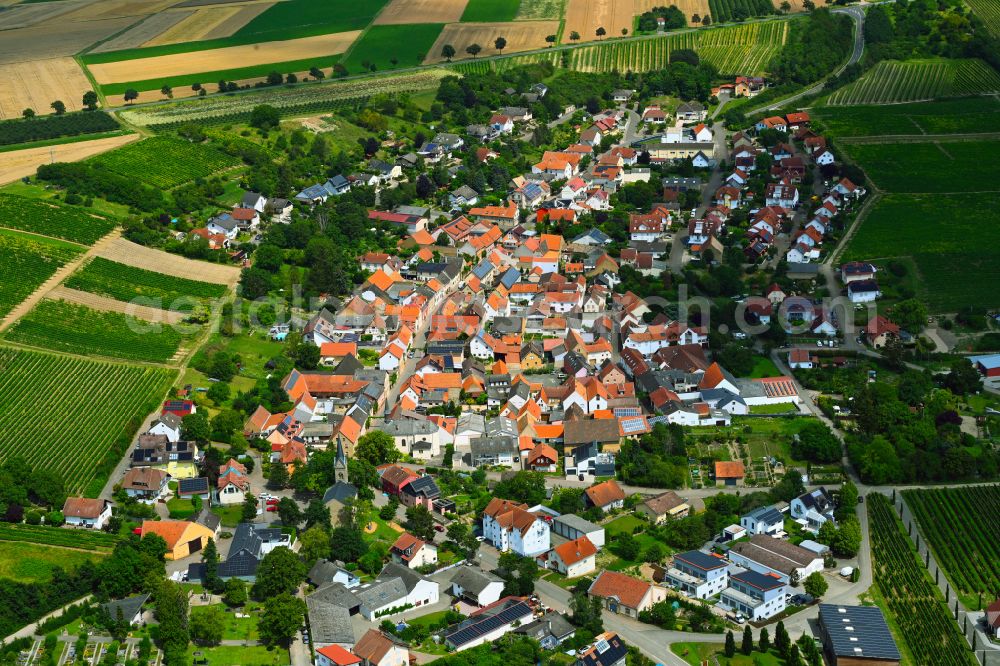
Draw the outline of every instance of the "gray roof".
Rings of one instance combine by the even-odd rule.
[[[457,422],[456,433],[466,430],[481,433],[485,432],[485,420],[482,415],[468,412],[463,412],[459,417]]]
[[[492,437],[500,436],[517,437],[518,433],[516,422],[508,418],[498,416],[485,421],[485,432],[487,436]]]
[[[438,426],[430,421],[423,419],[411,419],[405,418],[385,421],[379,429],[393,437],[400,436],[430,435],[437,432]]]
[[[459,585],[463,590],[471,593],[477,595],[487,588],[490,583],[497,582],[502,582],[502,579],[491,573],[487,572],[475,567],[463,566],[457,568],[457,572],[451,577],[451,583]]]
[[[378,579],[368,586],[357,590],[356,596],[359,601],[370,609],[375,610],[383,607],[396,605],[406,598],[407,590],[404,581],[398,577],[384,579]]]
[[[123,618],[126,622],[131,621],[140,610],[143,605],[149,598],[150,594],[142,594],[123,599],[111,601],[104,604],[100,607],[114,620],[117,620],[118,613],[118,609],[121,609]]]
[[[475,456],[490,455],[505,453],[517,454],[518,450],[518,446],[514,438],[507,436],[498,436],[496,437],[478,437],[471,439],[470,444],[471,453]]]
[[[325,491],[323,498],[323,503],[326,504],[332,501],[336,501],[342,504],[345,500],[357,497],[357,488],[352,484],[343,481],[339,481],[331,486]]]
[[[479,193],[474,189],[467,185],[463,185],[451,192],[451,196],[465,198],[466,200],[479,197]]]
[[[361,601],[345,586],[341,583],[337,582],[330,582],[322,585],[307,598],[315,601],[337,606],[350,610],[360,605]]]
[[[829,648],[837,656],[898,661],[901,657],[882,612],[877,606],[842,606],[830,604],[820,604],[820,620],[826,634],[829,638]]]
[[[603,530],[602,527],[575,514],[564,514],[553,519],[553,522],[558,522],[585,533],[591,533]]]
[[[221,523],[221,518],[217,515],[210,511],[208,507],[203,506],[202,510],[193,518],[193,522],[200,524],[214,532],[218,529]]]
[[[344,570],[340,565],[327,559],[323,558],[318,560],[309,571],[307,576],[308,580],[318,587],[331,582],[337,573]]]
[[[322,602],[310,596],[306,600],[310,628],[312,632],[311,638],[316,645],[332,644],[354,644],[355,638],[349,609],[341,606]]]
[[[560,642],[574,633],[576,629],[563,614],[550,611],[538,619],[514,629],[514,633],[521,634],[540,640],[550,634]]]
[[[784,519],[784,515],[773,506],[764,506],[750,512],[745,516],[755,520],[764,522],[768,524],[773,524],[782,523]]]

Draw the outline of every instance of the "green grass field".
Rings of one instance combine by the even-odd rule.
[[[124,302],[129,302],[137,298],[150,299],[149,306],[180,311],[190,311],[192,307],[223,296],[228,290],[225,286],[196,281],[167,275],[114,262],[97,256],[81,268],[66,281],[65,286],[70,288],[106,296]]]
[[[285,75],[289,73],[306,71],[313,67],[327,67],[339,57],[338,55],[327,55],[296,60],[220,70],[152,79],[140,80],[106,84],[99,86],[105,95],[122,95],[130,88],[140,91],[139,102],[159,101],[162,97],[159,91],[166,85],[175,88],[189,87],[197,82],[201,84],[214,93],[217,89],[216,84],[221,80],[232,81],[244,79],[265,78],[273,71]],[[152,93],[142,93],[141,91],[156,91]]]
[[[0,284],[4,285],[0,292],[0,317],[4,316],[34,291],[61,267],[82,253],[84,249],[78,245],[4,229],[0,229]]]
[[[945,133],[979,133],[996,131],[1000,125],[1000,101],[995,97],[979,97],[883,106],[816,107],[810,111],[819,124],[816,128],[833,137],[940,134]]]
[[[1000,91],[1000,75],[983,61],[976,59],[944,59],[939,58],[903,61],[882,61],[858,79],[831,94],[827,101],[828,105],[890,104],[937,98],[985,94]]]
[[[996,248],[1000,246],[1000,212],[990,206],[982,206],[983,195],[975,194],[941,195],[921,194],[890,194],[880,200],[853,237],[842,258],[846,261],[899,257],[912,257],[920,274],[919,290],[932,312],[954,312],[964,306],[993,307],[1000,305],[1000,264],[996,259]]]
[[[461,22],[501,22],[513,20],[518,14],[521,0],[469,0],[461,18]]]
[[[176,372],[160,368],[140,367],[39,352],[0,347],[0,456],[21,455],[34,467],[50,469],[61,474],[70,493],[86,492],[90,496],[96,496],[110,472],[120,460],[143,418],[157,407],[176,376]]]
[[[784,663],[776,652],[772,650],[765,654],[755,650],[750,656],[744,655],[738,649],[735,656],[731,658],[724,657],[723,643],[715,643],[679,642],[670,645],[671,651],[693,666],[700,666],[705,663],[723,663],[729,666],[780,666]],[[741,640],[741,636],[737,636],[737,646],[739,647]],[[755,634],[755,644],[757,638]]]
[[[880,190],[895,193],[926,193],[991,192],[1000,191],[1000,168],[991,160],[984,162],[984,156],[996,154],[1000,149],[1000,140],[971,141],[850,144],[843,142],[841,147],[866,173]]]
[[[193,645],[188,648],[188,663],[193,662],[195,652],[199,653],[213,666],[285,666],[290,663],[288,651],[280,648],[268,648],[261,646],[222,646],[206,648]]]
[[[221,152],[212,146],[195,144],[176,137],[166,136],[155,136],[141,141],[132,143],[89,159],[117,174],[134,178],[155,187],[169,189],[189,181],[210,176],[222,170],[239,165],[239,159]]]
[[[420,65],[444,27],[444,24],[412,24],[408,25],[376,25],[367,30],[341,58],[340,63],[345,66],[350,74],[357,74],[373,71],[383,71],[398,68]]]
[[[632,534],[637,527],[640,528],[649,524],[634,515],[623,515],[611,521],[604,526],[606,531],[609,536],[614,537],[623,533]]]
[[[122,313],[97,311],[86,307],[62,301],[43,300],[5,332],[4,338],[22,344],[60,352],[148,362],[167,362],[176,352],[186,337],[170,326],[161,325],[134,319]]]
[[[96,552],[88,552],[23,542],[0,541],[0,578],[12,579],[24,583],[50,581],[54,568],[59,567],[67,571],[72,570],[87,561],[96,562],[104,556]]]
[[[357,30],[367,27],[376,14],[387,4],[388,0],[366,0],[359,2],[352,0],[326,0],[320,3],[313,0],[286,0],[273,5],[230,37],[149,47],[144,47],[101,53],[84,54],[81,59],[85,64],[95,64],[242,45],[252,42],[280,41],[312,36]]]
[[[516,20],[542,20],[561,19],[563,16],[566,0],[520,0],[519,6],[517,11]]]

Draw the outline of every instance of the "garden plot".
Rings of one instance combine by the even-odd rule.
[[[392,0],[379,15],[373,23],[377,25],[388,24],[445,23],[459,22],[467,4],[468,0]]]
[[[444,45],[449,44],[454,47],[459,58],[469,57],[465,49],[472,44],[479,44],[482,48],[481,56],[498,55],[494,45],[495,38],[502,37],[508,41],[503,53],[540,49],[546,47],[545,36],[558,33],[559,21],[517,21],[519,22],[481,23],[454,23],[446,26],[426,56],[424,63],[435,63],[445,60],[440,53]]]

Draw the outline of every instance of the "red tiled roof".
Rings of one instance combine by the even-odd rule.
[[[639,607],[653,584],[610,570],[604,570],[589,587],[588,593],[592,596],[608,598],[613,597],[617,598],[622,605],[635,609]]]

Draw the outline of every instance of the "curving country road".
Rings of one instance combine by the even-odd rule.
[[[850,58],[831,74],[831,76],[839,76],[849,65],[857,63],[863,54],[864,46],[864,26],[865,14],[863,6],[853,6],[833,10],[834,13],[846,14],[854,20],[855,24],[854,46]],[[791,96],[783,98],[768,105],[744,112],[747,117],[758,113],[783,107],[803,97],[817,93],[821,90],[825,84],[826,78],[804,90]]]

